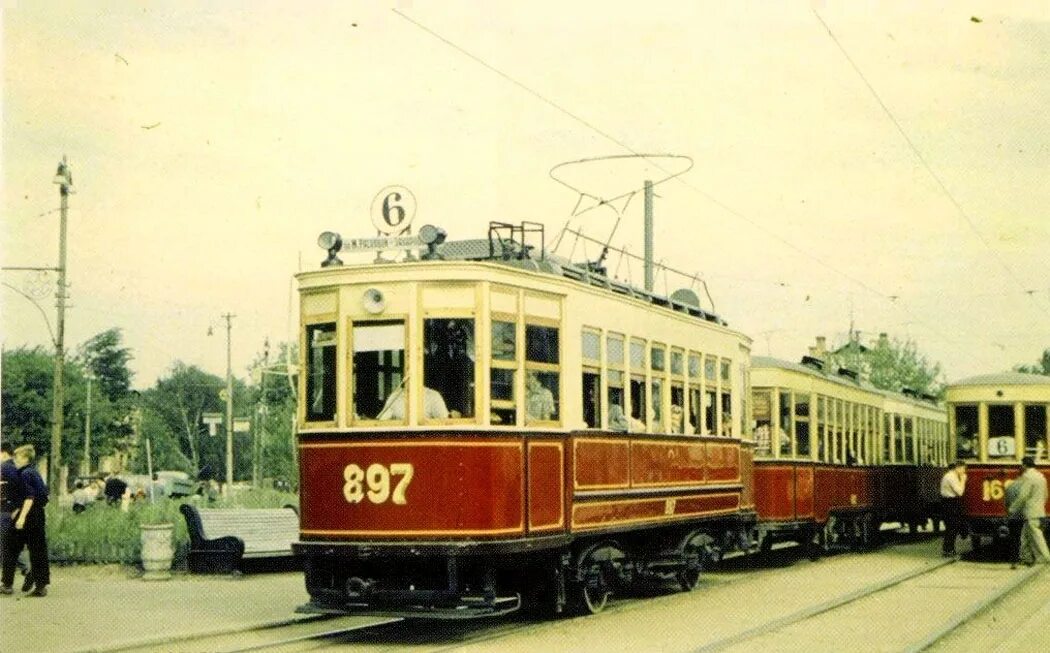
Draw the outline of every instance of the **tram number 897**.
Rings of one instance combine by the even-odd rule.
[[[371,464],[365,469],[352,462],[344,468],[344,481],[343,494],[348,503],[354,504],[360,503],[366,496],[371,503],[380,504],[390,501],[394,504],[403,505],[407,503],[406,494],[414,474],[413,465],[408,463],[392,463],[389,467],[378,463]],[[394,480],[397,484],[391,485]]]

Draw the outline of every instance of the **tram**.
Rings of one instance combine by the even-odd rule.
[[[882,522],[896,521],[919,525],[933,515],[938,497],[938,482],[949,455],[948,436],[944,411],[932,398],[912,392],[891,393],[872,387],[848,369],[827,370],[823,357],[805,356],[800,363],[755,356],[751,371],[755,449],[754,478],[760,547],[768,551],[776,540],[795,541],[810,546],[813,556],[840,545],[858,548],[874,545]]]
[[[744,437],[751,340],[680,293],[668,298],[612,280],[597,265],[575,265],[546,253],[542,225],[491,223],[487,239],[446,242],[444,231],[427,225],[419,230],[419,254],[401,261],[341,264],[342,238],[328,232],[321,241],[330,254],[321,269],[299,274],[301,367],[298,447],[300,464],[301,534],[294,548],[303,559],[309,600],[301,612],[389,614],[449,618],[504,614],[528,604],[589,614],[603,609],[610,594],[641,580],[662,579],[689,590],[697,586],[705,556],[754,529],[753,444]]]
[[[949,425],[953,436],[957,458],[967,462],[967,480],[964,498],[964,510],[970,531],[976,537],[1006,538],[1008,532],[1004,500],[1005,488],[1021,473],[1020,462],[1024,456],[1032,456],[1041,472],[1050,478],[1050,419],[1050,377],[1023,373],[1009,372],[976,376],[951,383],[946,390]]]

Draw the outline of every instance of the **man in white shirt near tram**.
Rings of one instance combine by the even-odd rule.
[[[1018,558],[1021,563],[1031,566],[1037,563],[1050,564],[1050,552],[1041,528],[1041,521],[1046,517],[1045,506],[1047,499],[1047,480],[1035,466],[1034,457],[1027,456],[1021,461],[1025,472],[1014,482],[1022,484],[1016,497],[1008,508],[1008,512],[1021,514],[1024,519]]]
[[[965,492],[966,477],[966,463],[958,459],[942,477],[940,488],[942,519],[943,518],[945,525],[942,548],[942,557],[951,557],[956,555],[955,544],[961,528],[963,512],[963,496]]]

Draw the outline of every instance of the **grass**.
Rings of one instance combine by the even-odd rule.
[[[97,502],[82,513],[74,513],[69,507],[53,502],[47,506],[47,529],[50,559],[58,563],[75,564],[138,564],[141,556],[140,524],[173,523],[173,544],[175,552],[175,568],[184,567],[189,540],[184,518],[178,508],[184,501],[211,508],[274,508],[290,504],[298,506],[298,495],[264,489],[253,489],[236,493],[231,497],[218,499],[210,503],[197,497],[181,499],[158,499],[154,504],[144,501],[131,503],[126,513],[119,505],[109,506],[103,501]]]

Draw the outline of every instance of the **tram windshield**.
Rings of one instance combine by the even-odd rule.
[[[1016,454],[1015,429],[1015,414],[1013,405],[989,405],[988,410],[988,458],[1014,458]]]
[[[956,457],[960,459],[972,459],[978,456],[978,440],[979,426],[977,405],[959,405],[954,407],[956,438]]]
[[[1025,406],[1024,411],[1025,443],[1025,455],[1032,456],[1037,459],[1046,460],[1048,456],[1047,440],[1050,435],[1048,431],[1047,405],[1031,404]]]
[[[405,386],[405,324],[400,321],[357,324],[352,328],[354,409],[356,419],[378,419],[403,421],[405,419],[408,390]]]
[[[313,421],[325,421],[334,419],[336,403],[335,391],[336,357],[336,323],[325,323],[307,326],[306,337],[308,351],[307,360],[306,393],[309,400],[306,407],[306,419]]]

